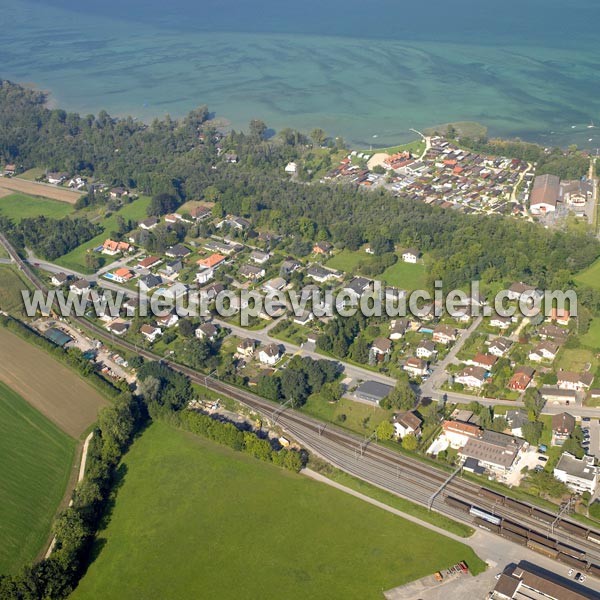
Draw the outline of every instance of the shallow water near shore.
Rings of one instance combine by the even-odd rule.
[[[354,0],[298,3],[264,0],[259,3],[174,0],[166,7],[155,0],[107,1],[100,6],[82,6],[72,0],[2,0],[1,77],[51,90],[53,104],[84,113],[96,113],[101,109],[146,120],[168,113],[178,117],[201,103],[237,128],[245,127],[250,119],[259,118],[275,129],[289,126],[308,131],[317,126],[358,146],[393,144],[416,137],[408,130],[458,120],[481,121],[492,134],[560,145],[573,143],[590,148],[600,147],[600,132],[589,126],[600,123],[600,39],[593,25],[600,20],[600,3],[580,0],[568,3],[507,0],[503,5],[482,7],[471,0],[457,0],[451,11],[441,0],[430,0],[425,8],[387,0],[372,5]]]

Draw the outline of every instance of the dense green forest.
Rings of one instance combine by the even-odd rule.
[[[572,275],[600,256],[600,245],[593,235],[577,230],[549,231],[533,223],[494,216],[473,216],[401,199],[383,191],[365,192],[354,187],[320,183],[300,184],[284,176],[283,168],[289,160],[298,160],[311,149],[311,138],[288,129],[267,140],[265,123],[253,120],[247,133],[231,132],[222,138],[211,126],[206,107],[199,108],[180,121],[167,117],[147,125],[130,119],[112,119],[103,111],[97,116],[83,116],[46,108],[44,95],[7,82],[0,83],[0,160],[26,168],[35,166],[86,173],[110,185],[122,184],[156,196],[152,212],[163,213],[161,194],[169,194],[180,201],[203,198],[216,201],[215,215],[230,213],[251,218],[255,229],[281,233],[292,255],[310,251],[309,241],[326,240],[353,250],[367,242],[378,247],[415,246],[427,255],[429,279],[443,279],[446,286],[459,286],[477,278],[490,285],[522,280],[544,287],[564,287],[570,285]],[[514,142],[503,143],[480,140],[472,143],[483,150],[518,154],[547,168],[557,161],[560,151],[548,154],[539,146]],[[76,240],[72,235],[58,243],[68,249]],[[42,252],[49,258],[61,249],[47,248]],[[571,160],[560,162],[561,168],[571,171]],[[235,165],[225,158],[230,154],[238,155]],[[93,232],[80,231],[82,239]]]

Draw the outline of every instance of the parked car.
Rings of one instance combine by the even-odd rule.
[[[548,458],[549,457],[543,456],[538,456],[538,460],[542,462],[547,462]]]

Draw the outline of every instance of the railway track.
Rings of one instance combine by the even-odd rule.
[[[310,450],[350,474],[410,500],[428,506],[441,513],[472,525],[482,525],[473,518],[465,516],[465,512],[445,502],[448,496],[457,497],[468,503],[502,519],[520,524],[539,536],[551,536],[559,542],[580,549],[591,563],[600,563],[600,544],[581,536],[583,527],[567,519],[562,519],[552,526],[558,515],[539,510],[537,512],[546,514],[545,521],[535,517],[535,510],[531,505],[507,499],[501,503],[481,495],[482,486],[459,479],[453,478],[432,502],[431,498],[448,479],[449,473],[438,468],[364,440],[355,435],[290,409],[282,410],[281,405],[266,400],[247,391],[204,375],[123,340],[115,340],[103,329],[81,317],[70,317],[73,321],[106,342],[130,351],[152,361],[160,361],[188,377],[192,381],[238,401],[267,418],[273,420]],[[47,292],[44,284],[15,251],[4,235],[0,233],[0,242],[30,282],[40,291]],[[600,541],[600,531],[589,532]],[[561,523],[573,530],[567,531],[561,528]]]

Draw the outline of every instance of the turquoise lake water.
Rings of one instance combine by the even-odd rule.
[[[84,113],[96,113],[103,108],[116,115],[129,114],[147,120],[167,113],[177,116],[202,103],[239,129],[252,118],[261,118],[274,129],[289,126],[307,131],[318,126],[357,145],[392,144],[415,137],[408,131],[450,121],[469,120],[484,123],[493,135],[514,136],[547,144],[577,143],[581,147],[600,147],[600,130],[587,128],[592,123],[600,125],[600,3],[595,0],[526,0],[495,3],[470,0],[430,1],[417,6],[401,0],[369,2],[330,0],[295,2],[268,0],[193,1],[189,0],[107,0],[101,3],[66,0],[1,0],[0,76],[51,91],[54,104]]]

